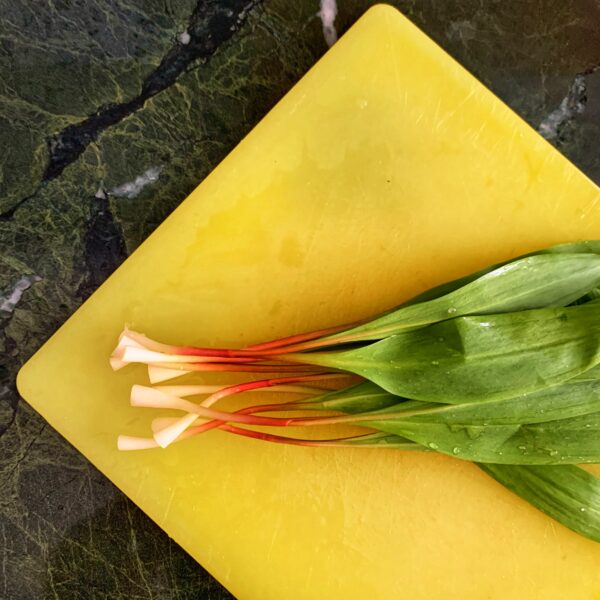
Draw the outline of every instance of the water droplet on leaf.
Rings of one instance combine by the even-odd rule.
[[[465,429],[467,434],[471,439],[475,439],[481,436],[483,432],[483,428],[481,427],[472,427],[466,426]]]

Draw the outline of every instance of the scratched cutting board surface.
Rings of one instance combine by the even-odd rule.
[[[415,600],[596,600],[600,595],[600,545],[581,538],[531,508],[468,463],[440,456],[384,450],[312,449],[271,445],[214,431],[163,450],[121,453],[116,450],[117,433],[147,435],[154,411],[128,407],[130,384],[147,382],[143,367],[131,367],[113,374],[107,359],[124,324],[167,342],[207,345],[240,345],[353,320],[386,309],[431,286],[499,260],[558,242],[600,237],[600,190],[481,84],[392,7],[379,6],[370,10],[320,61],[167,220],[21,370],[17,383],[24,398],[168,533],[239,598],[261,600],[399,598]]]

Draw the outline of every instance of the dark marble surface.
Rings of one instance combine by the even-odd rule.
[[[0,0],[0,598],[12,600],[46,599],[219,599],[231,596],[116,489],[18,397],[14,382],[19,367],[43,342],[212,169],[327,48],[326,40],[335,37],[330,23],[324,32],[317,0],[53,0]],[[593,179],[600,182],[600,70],[600,2],[594,0],[406,0],[393,3],[549,139]],[[366,0],[339,0],[335,27],[340,35],[373,3]]]

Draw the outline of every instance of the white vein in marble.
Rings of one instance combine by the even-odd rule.
[[[338,10],[336,0],[320,0],[320,10],[318,14],[322,22],[323,32],[327,44],[331,47],[338,39],[337,32],[335,25],[335,20]]]
[[[94,196],[94,197],[99,199],[106,200],[107,196],[104,188],[102,184],[100,184]]]
[[[41,277],[37,275],[24,275],[16,282],[12,288],[0,295],[0,311],[7,313],[12,313],[21,299],[25,291],[31,287],[36,282],[41,281]]]
[[[137,197],[145,187],[156,182],[157,181],[162,170],[162,166],[154,166],[147,169],[145,172],[138,176],[133,180],[118,186],[109,191],[109,193],[117,197],[122,197],[130,199]]]
[[[561,102],[560,106],[549,114],[541,123],[538,128],[539,133],[545,138],[549,140],[554,140],[558,135],[560,128],[567,122],[585,110],[586,80],[584,74],[578,74],[574,79],[566,95]]]

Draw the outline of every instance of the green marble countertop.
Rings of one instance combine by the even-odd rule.
[[[339,0],[334,24],[329,0],[319,16],[319,0],[0,0],[0,435],[0,597],[7,600],[54,599],[222,599],[232,597],[18,397],[15,384],[16,371],[265,114],[326,50],[337,33],[341,34],[373,3],[366,0]],[[600,4],[592,0],[407,0],[392,2],[552,142],[596,182],[600,181],[600,71]]]

